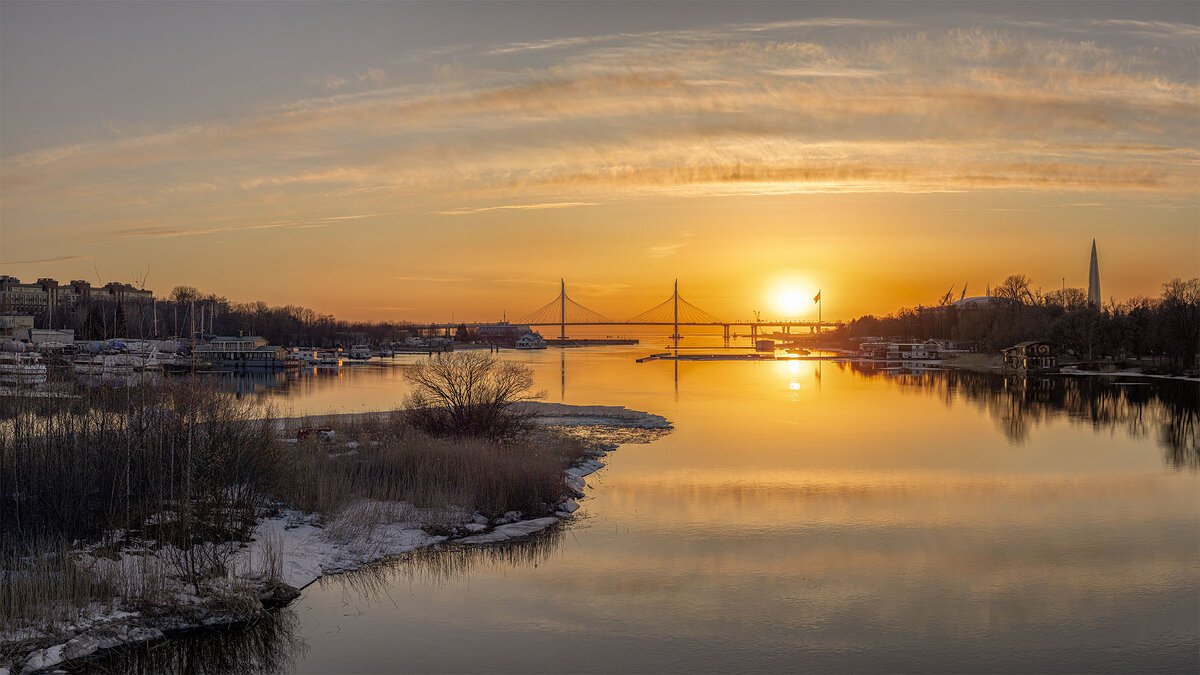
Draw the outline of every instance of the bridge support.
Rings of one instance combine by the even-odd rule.
[[[678,287],[678,282],[677,278],[674,282],[673,300],[674,308],[674,329],[673,334],[675,349],[678,353],[678,342],[680,338],[679,331],[679,327],[678,306],[679,302]]]

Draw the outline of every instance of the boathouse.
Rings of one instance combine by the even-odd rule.
[[[1057,350],[1054,343],[1044,340],[1034,340],[1022,342],[1002,350],[1005,369],[1020,373],[1049,372],[1057,372]]]

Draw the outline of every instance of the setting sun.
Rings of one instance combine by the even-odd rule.
[[[778,281],[771,289],[768,295],[771,303],[770,308],[771,312],[781,317],[795,317],[807,314],[811,311],[816,311],[813,299],[817,292],[816,287],[801,280],[791,279]]]
[[[842,0],[838,2],[479,0],[262,2],[0,0],[0,637],[0,675],[68,669],[93,672],[526,673],[580,654],[586,670],[742,672],[1200,672],[1200,139],[1199,0]]]

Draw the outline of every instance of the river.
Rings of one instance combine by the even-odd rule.
[[[117,670],[340,672],[689,672],[714,671],[919,672],[1196,672],[1200,667],[1200,384],[1104,378],[1022,378],[951,371],[906,374],[817,361],[635,363],[635,357],[663,350],[661,338],[639,345],[502,353],[531,367],[548,401],[625,406],[667,416],[675,430],[650,442],[623,444],[595,475],[576,519],[530,542],[495,549],[452,547],[400,557],[312,584],[294,604],[255,626],[194,634],[112,655],[90,667]],[[390,409],[403,397],[403,358],[287,381],[241,382],[242,391],[270,400],[282,415]]]

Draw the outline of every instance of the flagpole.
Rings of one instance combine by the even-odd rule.
[[[818,322],[816,327],[816,331],[819,335],[822,321],[822,299],[823,301],[821,289],[819,289],[817,294],[814,298],[814,300],[818,305]]]

